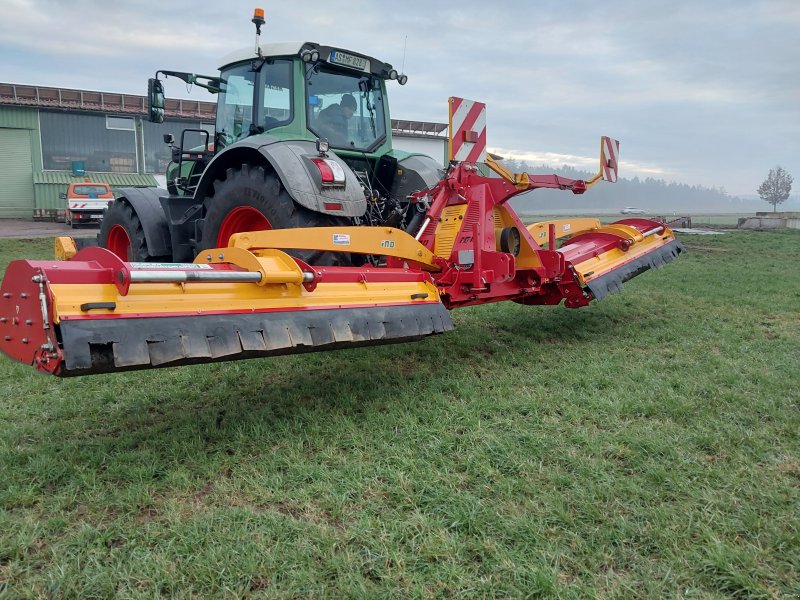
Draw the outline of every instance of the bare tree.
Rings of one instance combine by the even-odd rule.
[[[775,168],[770,170],[766,180],[760,185],[757,191],[761,199],[773,205],[773,212],[776,211],[777,204],[781,203],[788,199],[792,187],[793,177],[784,169],[780,165]]]

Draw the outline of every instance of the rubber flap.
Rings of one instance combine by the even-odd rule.
[[[449,313],[441,303],[427,302],[396,306],[289,311],[240,314],[70,320],[61,322],[59,329],[64,355],[64,365],[58,375],[69,376],[258,357],[409,341],[451,330],[453,326]]]

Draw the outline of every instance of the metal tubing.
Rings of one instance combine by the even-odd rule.
[[[426,217],[426,218],[423,223],[418,232],[415,236],[415,240],[419,241],[431,221],[431,217]]]
[[[182,271],[155,271],[135,270],[130,272],[130,283],[172,283],[195,282],[217,282],[236,283],[249,282],[258,283],[261,279],[261,272],[209,271],[202,270]],[[303,283],[314,282],[315,276],[313,272],[303,272]]]
[[[186,271],[156,271],[134,270],[130,272],[130,283],[171,283],[194,282],[260,282],[262,273],[256,272],[214,271],[204,271],[200,270]]]
[[[654,235],[662,233],[664,231],[664,227],[663,225],[655,228],[646,232],[647,233],[643,233],[643,239],[651,236]]]

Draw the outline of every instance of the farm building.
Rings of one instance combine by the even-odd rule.
[[[146,117],[146,96],[94,91],[0,83],[0,218],[58,218],[64,210],[59,196],[70,182],[86,178],[118,187],[150,187],[164,184],[163,175],[170,160],[170,150],[163,140],[164,134],[173,134],[178,141],[184,129],[204,129],[214,134],[215,103],[195,100],[167,99],[165,123],[161,124],[150,123]],[[393,143],[397,149],[427,154],[444,164],[447,145],[447,124],[392,119]],[[194,134],[199,145],[200,134]]]

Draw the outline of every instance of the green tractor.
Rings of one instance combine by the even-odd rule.
[[[442,177],[439,165],[431,157],[394,150],[386,88],[389,80],[404,85],[408,77],[373,57],[312,42],[259,44],[261,21],[254,17],[257,29],[256,48],[233,53],[224,59],[217,78],[173,71],[158,71],[148,84],[149,120],[163,123],[165,108],[163,84],[159,76],[173,77],[202,86],[218,96],[214,135],[202,130],[186,129],[177,145],[171,135],[163,136],[172,149],[172,161],[167,172],[167,190],[148,188],[125,188],[106,213],[97,242],[126,261],[189,262],[204,248],[227,246],[230,236],[239,232],[270,229],[341,225],[388,225],[416,232],[427,208],[423,202],[409,202],[409,195],[433,185]],[[335,264],[348,255],[299,252],[297,257],[315,264]],[[201,146],[183,147],[189,131],[203,140]]]

